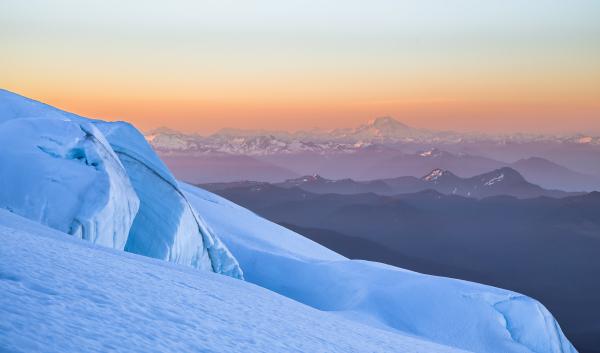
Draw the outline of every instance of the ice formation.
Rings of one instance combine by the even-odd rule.
[[[128,241],[125,249],[130,252],[141,254],[203,269],[209,269],[241,279],[243,275],[237,262],[227,249],[210,231],[186,199],[173,176],[147,143],[142,134],[130,124],[122,122],[109,123],[96,121],[96,126],[103,131],[109,142],[123,163],[141,202],[140,209],[131,229]]]
[[[10,120],[0,124],[0,139],[2,146],[0,157],[0,208],[4,208],[62,231],[97,244],[123,250],[128,237],[129,230],[138,210],[139,200],[120,161],[95,125],[82,121],[73,121],[67,118],[23,118]]]
[[[218,238],[213,234],[186,199],[172,175],[138,131],[129,124],[121,122],[111,123],[84,118],[0,89],[0,138],[4,146],[0,158],[0,182],[11,187],[0,190],[0,206],[58,229],[99,244],[173,262],[228,275],[237,278],[243,278],[243,274],[236,260]]]

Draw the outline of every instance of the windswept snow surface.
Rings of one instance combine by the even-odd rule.
[[[84,121],[74,121],[64,118],[21,118],[0,123],[0,139],[2,146],[0,157],[0,208],[4,208],[57,229],[98,244],[122,250],[127,240],[130,227],[138,210],[139,200],[130,183],[124,168],[98,129]]]
[[[311,308],[250,283],[149,258],[92,245],[0,209],[0,352],[229,352],[233,353],[272,352],[357,352],[458,353],[458,350],[405,335],[371,327]]]
[[[222,240],[227,244],[244,269],[247,280],[318,309],[337,313],[342,316],[396,332],[400,331],[429,339],[443,344],[477,352],[536,353],[576,352],[550,313],[537,301],[513,292],[470,282],[421,274],[373,262],[349,260],[297,234],[264,219],[249,211],[205,190],[182,184],[188,198]]]
[[[243,274],[236,260],[221,241],[210,231],[179,189],[174,177],[137,130],[129,124],[122,122],[111,123],[84,118],[0,89],[0,139],[2,146],[0,157],[0,185],[11,185],[0,189],[0,208],[6,208],[60,230],[103,245],[198,268],[209,270],[242,279]]]

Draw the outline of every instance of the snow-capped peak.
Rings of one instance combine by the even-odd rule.
[[[441,169],[437,168],[437,169],[432,170],[429,174],[425,175],[422,179],[426,181],[434,181],[436,180],[445,174],[445,171]]]
[[[499,174],[499,175],[492,178],[483,184],[486,186],[491,186],[495,184],[503,181],[504,179],[504,175],[503,173]]]
[[[309,183],[322,181],[326,181],[328,180],[317,174],[316,173],[312,175],[308,175],[293,179],[286,180],[285,183],[287,184],[296,185],[300,185],[305,183]]]
[[[420,152],[419,155],[419,156],[424,157],[438,157],[443,155],[444,153],[444,152],[436,148],[433,148],[428,150]]]
[[[381,129],[385,128],[400,129],[412,129],[409,126],[389,116],[384,116],[382,117],[378,117],[369,121],[367,124],[367,126],[373,127]]]

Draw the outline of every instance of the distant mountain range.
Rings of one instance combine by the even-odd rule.
[[[577,194],[556,190],[548,190],[529,182],[518,172],[512,168],[504,167],[499,169],[469,178],[461,178],[449,171],[440,169],[435,169],[426,175],[420,178],[409,176],[395,178],[366,181],[356,181],[348,178],[337,180],[326,179],[318,175],[306,176],[287,180],[283,182],[272,184],[276,187],[288,189],[296,188],[316,194],[349,194],[372,193],[382,195],[394,195],[419,192],[426,190],[434,190],[443,194],[479,198],[502,195],[511,196],[518,198],[549,197],[557,198],[576,195]],[[248,181],[243,182],[202,184],[203,188],[213,191],[243,187],[262,188],[269,187],[267,183]]]
[[[447,195],[455,195],[478,198],[502,195],[513,196],[519,198],[530,198],[543,196],[550,197],[562,197],[569,196],[569,193],[562,191],[544,189],[537,185],[530,183],[518,172],[512,168],[504,167],[497,170],[468,178],[460,178],[451,172],[446,170],[436,169],[421,179],[427,184],[427,188],[432,189]],[[400,180],[395,179],[397,185],[401,185]]]
[[[324,130],[317,129],[294,132],[259,130],[223,129],[209,136],[182,133],[168,128],[160,128],[146,132],[146,138],[158,151],[176,153],[183,151],[198,153],[222,153],[256,155],[279,153],[350,151],[376,144],[415,143],[423,143],[431,145],[440,145],[473,142],[490,141],[500,144],[538,142],[564,143],[582,145],[600,145],[600,137],[580,134],[559,136],[532,134],[506,134],[498,135],[454,132],[413,128],[390,117],[379,117],[355,128]]]
[[[318,174],[331,179],[351,178],[357,180],[393,178],[400,176],[421,176],[436,168],[447,170],[461,177],[471,177],[493,169],[510,167],[520,172],[528,180],[545,188],[572,191],[585,191],[600,190],[600,138],[586,135],[554,136],[517,134],[513,135],[490,135],[435,131],[413,128],[387,117],[377,119],[353,129],[341,129],[329,131],[315,130],[292,133],[274,131],[225,129],[209,136],[186,134],[163,128],[146,133],[146,138],[178,177],[193,183],[221,182],[247,180],[275,182],[308,174]]]
[[[376,151],[366,150],[350,154],[324,155],[275,155],[265,158],[242,155],[162,155],[163,159],[179,178],[192,183],[227,182],[249,180],[272,182],[278,182],[299,177],[309,171],[329,179],[339,179],[350,178],[361,181],[377,179],[397,179],[401,177],[420,177],[436,169],[441,169],[463,178],[473,177],[494,169],[509,168],[516,170],[527,180],[544,188],[575,192],[600,190],[600,177],[579,173],[545,159],[537,157],[522,159],[512,163],[505,163],[488,158],[464,154],[455,154],[435,149],[408,154],[377,149]]]
[[[507,196],[496,196],[477,199],[445,194],[432,190],[394,196],[385,196],[372,193],[354,193],[369,190],[388,190],[387,181],[364,183],[347,180],[335,181],[305,177],[277,185],[265,183],[234,183],[228,188],[223,184],[213,190],[220,195],[248,208],[267,219],[277,222],[351,258],[382,262],[421,272],[471,280],[511,289],[534,297],[545,303],[556,316],[565,332],[583,347],[597,347],[600,307],[596,305],[600,284],[595,278],[600,271],[600,261],[596,251],[600,246],[600,192],[561,198],[540,197],[524,199]],[[462,194],[474,186],[492,188],[516,177],[513,171],[503,169],[475,178],[463,179],[437,170],[415,183],[427,183],[450,190],[447,181],[463,185]],[[529,186],[521,182],[520,192]],[[336,189],[338,193],[322,193]]]

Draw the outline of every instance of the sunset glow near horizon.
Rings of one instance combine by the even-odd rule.
[[[412,126],[435,129],[466,131],[600,134],[600,1],[485,1],[465,0],[449,1],[299,1],[254,0],[174,1],[30,1],[4,0],[0,6],[0,87],[82,115],[112,120],[126,120],[145,130],[162,126],[192,132],[209,133],[225,127],[290,130],[355,126],[377,116],[391,116]]]

